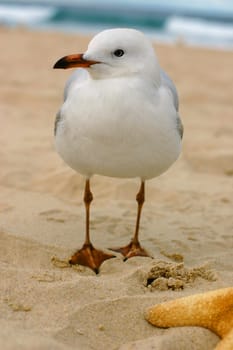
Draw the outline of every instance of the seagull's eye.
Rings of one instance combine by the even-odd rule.
[[[118,57],[122,57],[124,55],[124,51],[122,49],[119,49],[115,50],[113,54],[114,54],[114,56]]]

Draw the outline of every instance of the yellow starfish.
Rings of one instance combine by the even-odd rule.
[[[163,328],[181,326],[199,326],[207,328],[215,333],[222,338],[222,339],[214,350],[233,350],[233,287],[229,287],[208,292],[189,296],[156,305],[147,310],[145,317],[147,321],[155,326]]]

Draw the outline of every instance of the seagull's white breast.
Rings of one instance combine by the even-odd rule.
[[[72,88],[60,111],[62,120],[59,124],[56,136],[56,147],[58,152],[67,164],[80,173],[86,176],[97,174],[106,176],[127,178],[136,177],[147,179],[157,176],[166,170],[179,156],[181,145],[180,135],[177,131],[176,124],[177,115],[170,95],[164,87],[157,88],[139,78],[125,77],[101,80],[88,79]]]

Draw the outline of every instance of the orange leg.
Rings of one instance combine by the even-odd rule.
[[[90,189],[90,181],[88,178],[85,185],[84,200],[86,211],[86,232],[85,241],[82,248],[79,250],[70,258],[69,263],[72,264],[78,264],[89,267],[97,273],[99,272],[99,268],[102,263],[106,260],[115,257],[114,255],[106,253],[93,247],[90,238],[89,221],[90,223],[90,205],[93,199],[92,193]]]
[[[140,189],[136,197],[136,200],[138,204],[137,218],[136,223],[135,233],[133,237],[133,238],[129,244],[123,247],[110,249],[117,252],[119,252],[125,257],[124,261],[125,260],[134,256],[146,256],[150,257],[150,256],[145,249],[141,247],[139,240],[139,230],[141,213],[144,201],[145,201],[145,183],[143,180],[141,183]]]

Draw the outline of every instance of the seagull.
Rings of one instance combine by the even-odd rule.
[[[58,153],[69,166],[85,177],[84,201],[86,212],[86,232],[84,245],[70,257],[69,263],[87,266],[98,274],[100,265],[106,260],[116,256],[95,248],[91,242],[89,225],[90,219],[90,205],[93,199],[90,184],[91,177],[96,174],[104,176],[122,178],[140,178],[140,188],[136,198],[138,208],[137,212],[136,225],[133,237],[129,244],[112,250],[121,253],[125,260],[134,256],[150,256],[140,244],[139,239],[139,230],[141,213],[145,197],[145,181],[158,176],[167,170],[177,159],[181,151],[181,142],[183,134],[183,127],[178,113],[179,103],[177,91],[173,82],[164,70],[160,68],[158,60],[152,45],[146,36],[138,30],[125,28],[116,28],[102,31],[91,40],[85,53],[68,55],[55,62],[54,69],[76,68],[66,84],[64,91],[64,102],[56,116],[55,125],[55,146]]]

